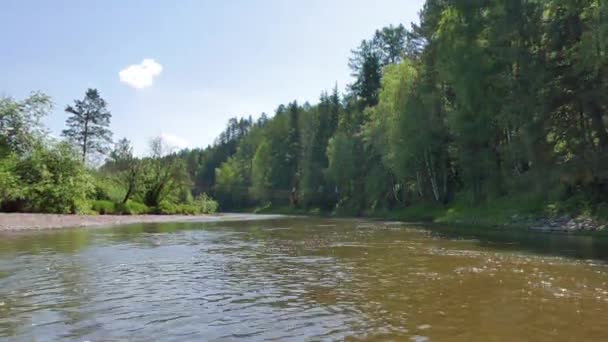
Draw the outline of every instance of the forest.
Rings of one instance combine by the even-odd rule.
[[[354,48],[348,62],[353,79],[346,89],[323,90],[315,104],[293,102],[277,106],[275,113],[231,119],[214,144],[206,148],[172,151],[159,139],[152,140],[148,157],[135,157],[128,139],[113,143],[109,125],[111,115],[97,90],[89,89],[84,98],[65,108],[70,115],[62,139],[50,139],[39,119],[50,111],[52,100],[39,92],[20,102],[11,98],[0,99],[0,201],[3,211],[124,213],[206,213],[215,211],[273,211],[316,214],[397,216],[408,219],[459,219],[465,216],[486,216],[499,223],[517,216],[546,216],[568,213],[608,218],[608,3],[601,0],[528,0],[499,1],[427,0],[420,14],[419,22],[407,27],[401,24],[378,29]],[[105,155],[102,165],[94,168],[87,161],[93,155]]]

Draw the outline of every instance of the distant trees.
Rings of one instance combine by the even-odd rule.
[[[39,145],[21,156],[11,155],[0,158],[0,210],[13,211],[43,212],[58,213],[75,213],[85,208],[87,198],[93,190],[92,178],[73,152],[70,145],[48,141],[43,145]]]
[[[350,85],[350,89],[354,95],[361,99],[362,106],[369,107],[377,104],[382,72],[379,53],[373,43],[369,41],[363,41],[358,49],[353,51],[353,56],[350,61],[349,65],[355,78],[355,82]]]
[[[578,208],[595,214],[608,204],[608,52],[608,4],[598,0],[504,1],[465,2],[453,0],[427,0],[420,14],[419,23],[407,28],[401,25],[381,28],[357,47],[348,62],[354,79],[343,95],[336,89],[322,92],[317,105],[290,103],[278,106],[273,116],[233,118],[212,145],[200,150],[168,151],[160,139],[154,140],[150,157],[134,158],[129,142],[121,139],[100,171],[118,183],[119,191],[98,184],[96,199],[118,202],[142,202],[160,212],[182,212],[191,208],[206,193],[218,198],[224,210],[272,205],[360,214],[415,205],[481,205],[510,198],[533,203],[538,210],[544,206]],[[49,179],[63,185],[64,178],[81,185],[80,170],[65,160],[66,169],[53,162],[69,155],[63,150],[35,154],[35,146],[44,134],[38,119],[50,110],[51,101],[39,93],[23,101],[0,99],[0,201],[7,204],[34,197],[33,188],[55,191]],[[97,91],[90,89],[84,98],[66,109],[71,115],[64,135],[77,146],[82,161],[92,153],[105,152],[110,136],[108,127],[111,116]],[[35,156],[49,165],[41,175],[29,174],[21,163]],[[70,193],[71,200],[43,204],[62,211],[80,200]],[[33,179],[31,187],[22,187],[24,179]],[[69,176],[50,176],[64,169]],[[64,195],[68,187],[57,186]]]
[[[42,118],[50,113],[53,107],[53,103],[50,97],[40,92],[33,92],[30,96],[20,102],[8,97],[0,97],[0,153],[13,153],[22,154],[34,148],[45,136],[46,132],[41,122]]]
[[[403,60],[406,56],[408,46],[407,31],[403,25],[395,26],[392,25],[376,31],[372,39],[368,40],[363,40],[358,48],[352,51],[352,56],[349,61],[349,66],[355,79],[354,83],[350,85],[350,89],[354,95],[361,99],[361,103],[365,107],[375,106],[378,101],[378,96],[381,86],[381,80],[384,67],[390,64],[394,64]]]
[[[189,185],[189,180],[184,161],[176,156],[170,146],[165,143],[161,137],[155,137],[150,142],[150,157],[144,161],[145,173],[143,203],[150,207],[159,207],[163,201],[173,194],[173,195],[183,187]]]
[[[271,198],[272,178],[272,171],[269,167],[272,163],[272,157],[269,145],[267,141],[262,141],[256,150],[255,154],[253,157],[251,174],[252,172],[252,194],[254,198],[262,202],[268,202]]]
[[[86,198],[92,190],[91,178],[79,161],[75,157],[70,146],[53,141],[47,137],[46,132],[40,120],[51,111],[53,105],[49,96],[39,92],[34,92],[27,98],[21,101],[5,98],[0,99],[0,210],[22,210],[38,212],[68,213],[77,211],[86,205]]]
[[[51,145],[44,148],[35,149],[33,153],[29,154],[17,164],[14,171],[20,182],[22,191],[19,197],[23,202],[24,210],[32,212],[71,213],[76,213],[86,208],[87,204],[87,199],[93,191],[92,177],[75,155],[72,147],[65,143],[51,143]]]
[[[88,89],[83,100],[75,100],[73,106],[68,105],[65,110],[70,115],[66,122],[67,128],[63,130],[62,135],[75,145],[81,152],[82,161],[86,161],[88,156],[92,153],[106,153],[112,137],[112,133],[109,129],[111,114],[107,108],[107,104],[96,89]]]
[[[293,207],[338,209],[353,213],[418,204],[442,205],[457,202],[477,205],[505,197],[532,198],[538,202],[563,201],[576,196],[588,198],[587,203],[599,203],[608,201],[608,156],[605,152],[608,139],[608,103],[602,95],[607,89],[608,10],[604,3],[590,0],[575,3],[566,1],[532,2],[522,0],[469,3],[454,1],[427,0],[421,12],[419,23],[408,29],[401,25],[379,29],[355,49],[349,62],[354,80],[341,97],[335,89],[331,96],[324,92],[315,106],[300,106],[294,103],[279,106],[275,115],[231,142],[226,138],[203,152],[199,176],[211,165],[222,175],[222,186],[210,180],[205,187],[226,190],[227,179],[238,180],[240,194],[245,186],[249,188],[249,203],[287,205],[291,196]]]
[[[134,156],[132,144],[128,139],[124,138],[117,142],[105,165],[105,169],[115,174],[115,177],[125,191],[125,195],[120,203],[127,203],[130,198],[135,195],[141,185],[142,179],[143,163]]]
[[[94,154],[104,154],[109,151],[112,136],[109,126],[111,116],[106,103],[95,89],[88,89],[84,99],[75,101],[74,106],[67,106],[66,111],[71,114],[63,134],[67,139],[63,141],[49,137],[40,120],[52,109],[53,103],[47,95],[37,92],[20,102],[7,97],[0,98],[0,211],[18,211],[64,213],[137,214],[151,213],[168,214],[197,214],[214,212],[218,207],[217,203],[204,193],[204,189],[194,189],[192,180],[196,177],[203,159],[201,150],[186,150],[176,154],[160,137],[152,140],[150,157],[135,157],[131,143],[125,137],[116,143],[101,167],[86,167],[85,162]],[[228,151],[237,151],[236,140],[245,136],[251,126],[252,120],[234,120],[230,129],[221,138],[223,143],[230,144]]]

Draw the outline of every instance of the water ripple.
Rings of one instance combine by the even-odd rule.
[[[45,240],[0,243],[0,340],[147,340],[151,339],[183,341],[266,340],[286,341],[343,339],[414,341],[452,339],[469,340],[481,336],[500,336],[504,341],[522,338],[511,326],[520,327],[536,340],[568,340],[575,336],[592,340],[608,335],[601,327],[608,317],[604,307],[608,300],[608,278],[604,263],[499,250],[475,239],[444,239],[418,229],[404,227],[400,224],[341,220],[296,220],[290,221],[214,226],[195,224],[162,230],[164,226],[138,227],[57,234]],[[542,334],[559,330],[559,334]],[[575,328],[569,322],[578,322]]]

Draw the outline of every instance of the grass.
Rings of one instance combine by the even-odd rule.
[[[90,203],[91,214],[110,215],[137,215],[146,214],[150,213],[150,209],[146,206],[144,204],[132,201],[128,201],[127,203],[116,203],[112,201],[106,200],[95,200]]]
[[[117,213],[116,206],[117,205],[113,202],[108,200],[96,200],[91,202],[91,209],[95,212],[102,215],[112,215]]]

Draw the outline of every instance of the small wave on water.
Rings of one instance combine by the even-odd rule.
[[[200,224],[124,228],[51,234],[42,240],[34,235],[0,243],[0,340],[185,340],[299,341],[304,340],[426,341],[448,339],[469,340],[490,334],[506,340],[518,340],[522,333],[508,327],[517,326],[536,341],[568,340],[578,335],[590,340],[608,336],[602,327],[608,315],[604,308],[608,300],[608,273],[603,262],[537,254],[485,244],[475,239],[443,239],[418,228],[386,229],[387,225],[345,220],[310,221],[299,219],[294,221],[244,223]]]

